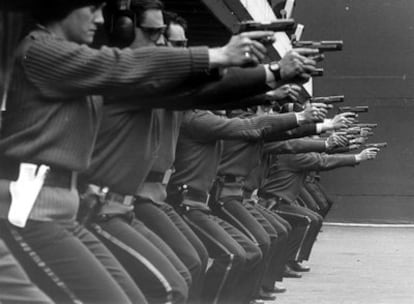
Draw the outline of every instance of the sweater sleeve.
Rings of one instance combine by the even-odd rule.
[[[259,66],[254,68],[230,68],[226,74],[220,79],[200,84],[179,92],[175,92],[158,97],[151,97],[151,102],[143,103],[145,102],[137,103],[135,97],[127,98],[123,99],[125,106],[129,109],[141,109],[146,107],[155,108],[165,108],[170,110],[205,109],[217,109],[240,108],[255,104],[263,103],[262,95],[255,95],[268,91],[269,87],[266,84],[265,72],[263,66]],[[249,96],[256,96],[252,101]],[[119,103],[117,99],[115,103]]]
[[[26,38],[21,49],[22,56],[21,60],[27,76],[45,97],[56,98],[68,98],[89,95],[109,95],[122,96],[133,95],[137,96],[150,95],[159,95],[178,86],[195,76],[205,76],[209,66],[208,49],[204,47],[184,49],[164,48],[157,48],[121,49],[104,47],[98,50],[82,45],[56,38],[47,33],[35,32]]]

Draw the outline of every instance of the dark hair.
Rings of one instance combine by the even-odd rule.
[[[177,24],[183,27],[184,31],[187,31],[188,25],[186,20],[174,12],[168,11],[164,11],[164,16],[165,22],[167,26],[167,31],[168,31],[171,24]]]
[[[152,9],[159,10],[163,11],[164,7],[163,3],[161,1],[157,0],[132,0],[131,3],[130,10],[135,13],[137,25],[141,24],[143,20],[143,16],[145,12],[146,11]]]
[[[99,5],[106,0],[43,0],[32,10],[31,14],[34,20],[38,23],[44,25],[51,22],[59,21],[63,19],[67,16],[74,10],[78,8],[90,5]]]

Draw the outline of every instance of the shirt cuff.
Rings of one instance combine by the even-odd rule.
[[[264,65],[266,76],[266,83],[270,88],[275,89],[277,88],[278,84],[275,78],[273,73],[270,71],[268,63]]]
[[[331,119],[326,119],[321,123],[317,123],[316,126],[316,130],[317,134],[319,134],[321,133],[332,129]]]

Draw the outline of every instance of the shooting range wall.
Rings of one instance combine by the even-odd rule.
[[[344,52],[328,54],[324,64],[325,76],[314,81],[314,96],[320,96],[345,94],[347,105],[370,105],[369,113],[360,115],[360,122],[378,122],[379,125],[369,142],[388,142],[388,147],[382,150],[376,161],[365,163],[354,169],[341,169],[321,174],[323,183],[335,199],[336,203],[329,217],[330,221],[390,223],[414,223],[414,58],[414,20],[412,16],[414,9],[414,0],[315,0],[309,1],[297,0],[294,15],[296,21],[305,25],[305,30],[302,40],[344,40]]]

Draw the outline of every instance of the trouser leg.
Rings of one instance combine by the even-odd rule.
[[[266,263],[264,275],[262,282],[262,287],[267,290],[272,290],[276,281],[278,274],[279,264],[284,262],[280,260],[286,252],[286,247],[287,239],[283,238],[283,236],[278,234],[277,230],[275,228],[263,214],[263,213],[260,209],[258,204],[256,204],[252,201],[247,201],[243,203],[246,208],[267,233],[270,239],[269,255]]]
[[[287,254],[288,260],[297,260],[299,257],[300,250],[306,237],[309,226],[309,222],[304,216],[296,214],[297,213],[283,211],[276,207],[272,207],[274,208],[270,210],[277,215],[283,220],[285,221],[284,226],[286,226],[285,223],[287,223],[290,225],[291,229],[288,240],[288,250]]]
[[[328,199],[327,195],[325,194],[320,186],[320,183],[315,180],[315,181],[305,183],[305,186],[307,190],[312,196],[320,207],[321,212],[319,213],[323,216],[321,217],[326,217],[327,214],[332,206],[332,202]]]
[[[99,261],[121,287],[131,300],[133,303],[139,299],[144,297],[142,293],[132,278],[121,264],[115,257],[108,248],[106,248],[100,240],[88,230],[81,225],[77,224],[67,229],[70,231],[80,240]]]
[[[304,207],[306,207],[311,210],[319,214],[321,210],[319,206],[313,197],[307,190],[305,187],[302,187],[300,194],[300,198],[304,201],[305,205]]]
[[[0,238],[0,303],[17,303],[52,304],[53,302],[47,295],[31,282],[29,278],[23,269],[10,252],[3,241]]]
[[[190,275],[185,267],[172,250],[157,236],[142,223],[136,220],[128,221],[119,217],[113,217],[107,220],[97,222],[90,225],[90,228],[117,258],[129,273],[150,303],[185,303],[188,296],[188,286],[181,272],[188,278]]]
[[[4,220],[0,220],[0,232],[1,236],[15,257],[24,268],[31,279],[35,283],[57,303],[129,303],[141,301],[147,303],[144,297],[137,298],[131,301],[121,287],[104,267],[83,243],[70,232],[55,222],[43,222],[29,220],[25,228],[21,229],[12,226]]]
[[[308,209],[303,207],[285,204],[281,204],[278,208],[279,212],[293,213],[299,215],[304,218],[307,222],[307,230],[301,246],[296,260],[300,262],[304,260],[308,260],[315,241],[318,234],[322,226],[323,219],[320,215]]]
[[[196,303],[200,295],[203,284],[204,276],[208,261],[208,254],[207,250],[199,239],[191,229],[174,209],[166,203],[159,205],[147,200],[148,201],[139,201],[135,206],[135,216],[140,220],[150,229],[154,232],[169,246],[185,265],[191,273],[192,281],[189,292],[189,303]]]
[[[219,218],[214,216],[203,210],[180,209],[180,212],[189,225],[202,241],[206,247],[213,262],[207,271],[203,293],[203,303],[221,303],[225,304],[242,303],[247,303],[253,295],[254,291],[251,285],[258,277],[258,267],[262,257],[260,250],[253,242],[237,229],[230,224]]]
[[[271,242],[270,237],[266,231],[250,212],[243,204],[239,198],[226,198],[221,202],[217,202],[212,204],[213,213],[234,226],[241,231],[257,245],[261,250],[263,258],[259,266],[259,279],[254,287],[256,296],[259,293],[260,287],[268,264],[270,260],[270,254]]]
[[[285,220],[275,213],[265,208],[259,204],[257,204],[256,207],[259,212],[265,217],[270,224],[277,233],[278,237],[278,249],[269,267],[274,273],[275,277],[274,278],[275,281],[282,281],[283,277],[284,267],[289,259],[289,240],[290,234],[292,230],[292,226]],[[264,281],[264,287],[270,289],[274,287],[274,282],[270,281]]]

